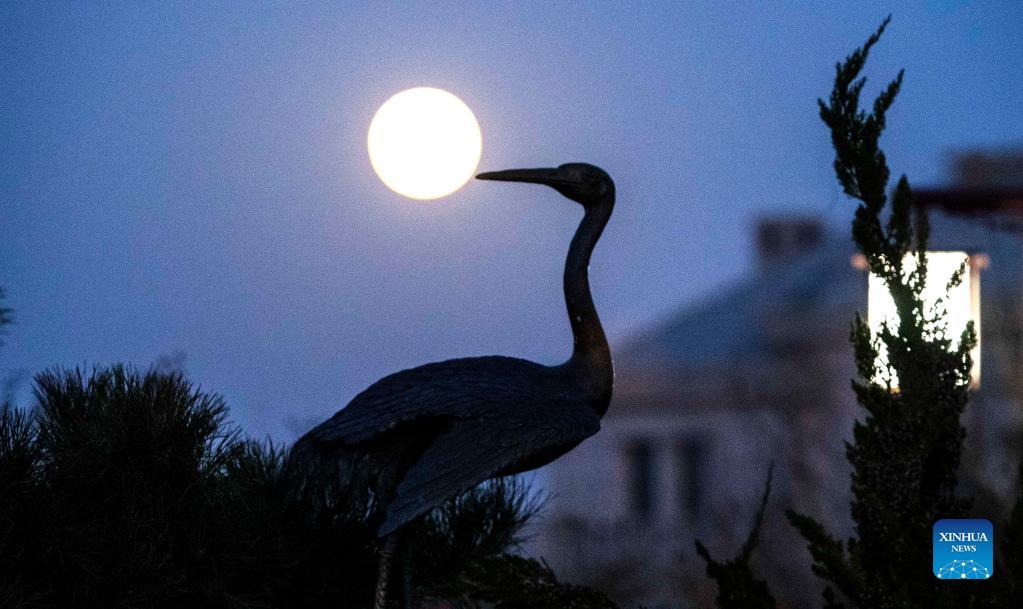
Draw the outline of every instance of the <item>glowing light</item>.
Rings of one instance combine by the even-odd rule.
[[[386,101],[377,112],[370,125],[368,135],[368,150],[371,163],[378,176],[391,190],[410,198],[422,200],[434,199],[449,195],[464,185],[475,172],[480,159],[482,144],[481,132],[475,117],[466,104],[450,92],[428,87],[420,87],[402,91]]]
[[[979,276],[977,265],[972,264],[968,254],[960,251],[947,252],[929,252],[927,256],[928,264],[928,274],[927,283],[922,294],[926,311],[930,312],[939,300],[943,299],[947,335],[952,341],[952,349],[956,348],[968,321],[973,320],[978,339],[978,345],[971,353],[973,360],[971,380],[974,387],[980,382],[980,340]],[[873,334],[879,332],[883,322],[887,321],[890,328],[897,328],[898,320],[895,305],[887,288],[880,277],[870,273],[868,283],[868,322]],[[946,287],[954,272],[959,269],[963,262],[967,262],[967,269],[959,286],[946,293]],[[908,254],[903,261],[904,272],[908,273],[916,268],[916,258]],[[883,370],[887,364],[887,354],[883,344],[878,358]],[[893,386],[897,386],[897,379],[892,379]]]

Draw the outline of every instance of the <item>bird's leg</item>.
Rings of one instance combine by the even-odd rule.
[[[378,575],[374,603],[374,609],[386,609],[387,605],[387,597],[388,585],[390,578],[390,573],[398,543],[399,532],[393,532],[382,538],[379,553]]]

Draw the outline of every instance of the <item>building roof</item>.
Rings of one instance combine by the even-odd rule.
[[[853,248],[832,240],[814,252],[788,264],[772,264],[759,268],[741,281],[714,294],[695,306],[687,307],[629,340],[619,348],[617,358],[622,364],[663,362],[687,366],[775,353],[778,328],[771,321],[781,317],[795,324],[808,309],[816,310],[841,308],[849,312],[865,304],[866,275],[852,265]],[[842,325],[846,330],[850,320],[847,313]]]
[[[1018,231],[1023,230],[1023,187],[997,187],[955,186],[954,187],[921,189],[914,191],[914,199],[918,204],[954,215],[978,218],[995,228]]]
[[[806,357],[817,360],[835,355],[844,361],[852,357],[847,338],[854,311],[866,309],[866,274],[852,265],[852,247],[829,238],[816,249],[793,260],[760,264],[748,277],[653,326],[615,349],[616,373],[616,405],[608,412],[613,416],[661,411],[683,401],[692,412],[767,405],[764,394],[783,384],[801,383],[814,375],[807,368]]]

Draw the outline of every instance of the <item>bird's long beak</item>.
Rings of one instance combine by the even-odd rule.
[[[486,172],[476,175],[476,179],[487,180],[534,183],[552,186],[566,185],[571,182],[563,178],[557,168],[535,168],[533,169],[515,169],[491,172]]]

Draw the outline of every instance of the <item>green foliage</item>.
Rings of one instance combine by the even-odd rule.
[[[865,44],[837,65],[834,86],[828,102],[819,101],[820,116],[830,130],[835,151],[834,171],[845,193],[859,202],[852,225],[852,236],[871,272],[882,278],[894,302],[899,319],[896,327],[884,326],[875,334],[858,314],[850,332],[858,377],[851,384],[865,417],[854,425],[853,441],[845,446],[852,469],[852,514],[856,535],[845,542],[834,537],[817,520],[790,510],[787,518],[806,540],[813,562],[812,571],[827,583],[823,593],[824,609],[873,609],[1006,608],[1023,606],[1023,497],[1022,493],[1009,521],[995,530],[1000,548],[992,580],[948,583],[937,580],[931,572],[931,529],[935,520],[968,516],[969,501],[957,493],[957,475],[965,434],[960,418],[969,398],[971,351],[977,341],[970,323],[955,343],[946,333],[943,304],[928,308],[922,296],[927,280],[927,245],[929,226],[925,210],[914,207],[908,180],[902,175],[888,197],[889,167],[878,141],[886,125],[886,115],[902,84],[902,72],[882,90],[869,112],[860,109],[860,96],[866,81],[859,76],[872,49],[889,23],[887,18]],[[699,547],[720,590],[719,607],[773,606],[767,589],[750,573],[748,560],[751,544],[748,540],[738,559],[724,564],[712,561],[704,548]],[[964,264],[945,287],[949,290],[959,284],[966,269]]]
[[[870,51],[888,24],[887,18],[865,44],[837,66],[834,87],[828,102],[820,101],[820,115],[832,133],[836,175],[846,194],[859,201],[852,226],[853,240],[865,257],[870,271],[882,278],[892,296],[900,320],[896,327],[884,326],[875,336],[860,315],[853,322],[851,336],[859,378],[852,383],[858,401],[866,415],[854,425],[853,443],[847,444],[847,457],[853,468],[851,511],[857,534],[846,543],[832,537],[818,521],[790,511],[789,519],[807,541],[814,562],[813,571],[828,583],[824,596],[826,608],[922,608],[1004,606],[1005,586],[994,582],[964,582],[951,587],[931,574],[931,528],[936,519],[965,517],[970,503],[957,494],[957,474],[965,433],[959,420],[969,396],[971,350],[977,342],[971,323],[955,345],[945,330],[943,307],[927,308],[921,295],[927,282],[928,221],[924,209],[914,208],[908,180],[902,175],[888,197],[889,168],[877,141],[885,127],[885,115],[900,89],[902,73],[881,92],[869,113],[858,106],[865,79],[859,77]],[[965,269],[961,267],[947,287],[958,285]],[[914,268],[903,268],[906,255],[916,258]],[[878,364],[882,345],[887,352],[888,362]]]
[[[51,371],[36,377],[36,407],[31,413],[4,406],[0,411],[0,606],[18,608],[81,607],[169,608],[182,606],[219,608],[370,607],[377,568],[375,535],[366,522],[341,515],[317,513],[295,502],[284,471],[287,451],[273,444],[244,439],[227,421],[227,409],[220,397],[198,390],[179,374],[153,370],[143,374],[118,366],[84,375],[79,371]],[[538,607],[568,606],[609,608],[592,593],[558,583],[549,571],[506,553],[518,542],[520,529],[539,507],[519,481],[504,479],[490,482],[438,508],[414,532],[413,574],[422,594],[469,603],[508,591]]]
[[[777,604],[766,583],[754,575],[751,563],[752,554],[757,545],[768,503],[773,475],[773,463],[769,470],[764,492],[750,532],[737,557],[731,561],[721,562],[712,559],[708,550],[700,541],[696,541],[697,554],[707,562],[707,575],[717,583],[719,593],[715,603],[721,609],[775,609]]]

